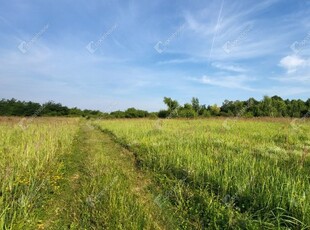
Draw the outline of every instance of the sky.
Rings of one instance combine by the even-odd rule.
[[[223,0],[193,1],[187,0],[155,1],[101,0],[84,1],[76,0],[0,0],[0,98],[25,100],[43,103],[51,100],[70,107],[78,107],[84,109],[98,109],[106,112],[133,107],[154,111],[164,108],[163,97],[170,97],[177,100],[182,104],[190,101],[192,97],[198,97],[201,104],[216,104],[221,105],[224,100],[244,100],[253,97],[259,100],[265,95],[269,96],[278,95],[286,99],[306,99],[310,97],[310,0],[241,0],[235,1]]]

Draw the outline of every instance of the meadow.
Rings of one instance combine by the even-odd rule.
[[[48,118],[24,119],[8,117],[0,119],[0,212],[0,229],[244,229],[310,229],[310,121],[305,119],[277,119],[267,118],[245,119],[232,118],[188,119],[140,119],[88,120],[73,118]]]
[[[288,227],[300,229],[310,227],[310,161],[309,157],[310,139],[310,123],[303,120],[275,119],[246,120],[230,119],[208,119],[206,120],[160,120],[156,121],[144,120],[135,120],[101,121],[97,123],[102,129],[112,133],[117,141],[136,153],[136,157],[141,167],[156,174],[158,182],[165,191],[164,199],[170,202],[177,213],[181,214],[183,222],[182,226],[197,228],[280,228]]]
[[[40,225],[40,217],[49,197],[60,190],[61,173],[63,165],[59,164],[58,158],[71,150],[74,136],[78,130],[77,119],[56,118],[52,119],[37,119],[32,122],[28,122],[19,118],[1,118],[0,123],[0,179],[1,183],[0,192],[0,229],[34,229]]]

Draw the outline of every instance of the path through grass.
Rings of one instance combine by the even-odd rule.
[[[59,163],[63,165],[63,173],[60,186],[61,192],[52,198],[44,211],[46,214],[40,226],[43,229],[175,229],[171,215],[164,215],[163,211],[154,201],[155,194],[151,193],[149,188],[153,188],[151,180],[149,176],[137,170],[135,160],[132,154],[127,150],[121,147],[110,139],[108,135],[82,124],[78,137],[75,141],[73,152],[68,153],[61,158]]]

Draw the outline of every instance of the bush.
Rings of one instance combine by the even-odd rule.
[[[189,118],[193,118],[196,117],[196,112],[194,110],[190,109],[184,109],[179,112],[179,117]]]
[[[244,117],[249,118],[253,118],[254,116],[252,112],[248,112],[244,114]]]
[[[201,116],[206,117],[211,117],[211,112],[207,110],[204,110],[203,115]]]
[[[158,117],[161,118],[167,118],[169,116],[169,112],[166,110],[160,110],[158,113]]]

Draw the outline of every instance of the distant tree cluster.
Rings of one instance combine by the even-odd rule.
[[[107,118],[142,118],[147,117],[149,116],[149,112],[143,110],[139,110],[134,108],[128,108],[128,109],[124,111],[120,111],[120,110],[112,112],[109,114],[107,115],[106,113]]]
[[[158,117],[162,118],[173,117],[181,117],[188,118],[201,117],[222,116],[229,117],[227,116],[250,117],[299,117],[310,116],[310,98],[306,101],[300,100],[284,100],[278,96],[269,97],[265,96],[261,101],[258,101],[253,98],[251,98],[245,101],[233,101],[225,100],[221,106],[213,105],[205,106],[207,105],[200,105],[198,98],[192,98],[191,103],[186,103],[181,107],[178,102],[169,98],[164,97],[164,102],[168,108],[167,110],[162,110],[158,112]]]
[[[270,117],[301,117],[310,116],[310,98],[306,101],[300,100],[284,100],[278,96],[269,97],[265,96],[260,102],[252,98],[245,101],[233,101],[225,100],[221,106],[213,105],[201,105],[198,98],[192,98],[191,103],[185,103],[182,107],[179,102],[168,97],[165,97],[163,101],[166,105],[168,109],[150,113],[150,112],[133,108],[129,108],[124,111],[114,111],[107,114],[97,110],[82,110],[78,108],[69,108],[59,103],[55,103],[51,101],[43,104],[21,101],[14,99],[7,100],[3,98],[0,102],[0,116],[78,116],[90,118],[90,117],[113,118],[143,118],[147,117],[152,118],[188,118],[203,117],[222,116],[255,117],[261,117],[265,116]]]
[[[103,114],[103,113],[99,111],[89,110],[83,110],[76,108],[69,108],[59,103],[55,103],[51,101],[43,104],[42,105],[38,103],[32,102],[18,101],[20,100],[12,99],[8,100],[2,99],[0,102],[0,116],[84,116],[82,117],[90,116],[99,116]]]

